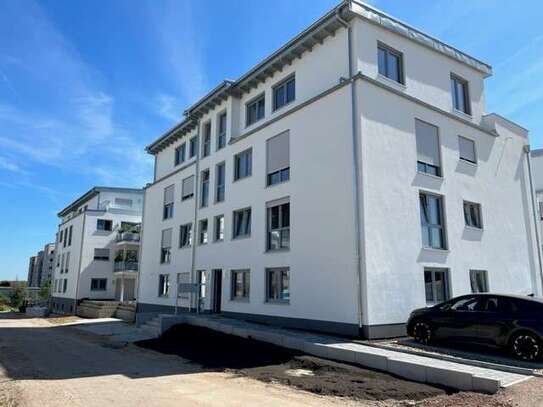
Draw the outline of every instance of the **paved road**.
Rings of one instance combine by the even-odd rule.
[[[272,385],[222,372],[203,372],[199,366],[174,356],[164,355],[132,346],[116,349],[104,338],[70,327],[53,326],[41,319],[16,319],[10,314],[0,314],[0,393],[11,391],[21,407],[80,406],[150,407],[155,406],[222,406],[226,405],[245,406],[305,406],[362,405],[358,403],[332,398],[321,397],[282,386]]]

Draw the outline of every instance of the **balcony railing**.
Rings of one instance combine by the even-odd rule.
[[[118,261],[114,263],[114,272],[128,271],[129,272],[137,272],[139,268],[139,266],[138,262],[137,262]]]
[[[117,234],[116,241],[119,242],[139,242],[140,240],[140,233],[134,232],[120,232]]]

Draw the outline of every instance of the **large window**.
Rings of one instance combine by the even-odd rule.
[[[206,298],[207,284],[207,274],[205,270],[198,270],[197,273],[198,277],[198,281],[200,293],[200,300],[202,300]]]
[[[160,297],[164,297],[168,296],[169,292],[169,274],[161,274],[159,275],[158,288],[158,296]]]
[[[182,200],[191,199],[194,195],[194,175],[193,175],[183,179],[182,184]]]
[[[272,185],[287,181],[290,179],[290,171],[289,132],[287,131],[267,140],[266,143],[267,176],[267,185]]]
[[[467,81],[455,75],[451,74],[451,89],[453,104],[454,109],[462,112],[469,115],[471,114],[469,94],[468,83]]]
[[[266,270],[266,300],[269,302],[288,302],[290,298],[290,292],[289,285],[290,275],[289,268],[271,268]]]
[[[482,229],[482,225],[481,208],[480,204],[464,201],[463,205],[464,213],[465,225],[469,227],[477,228],[478,229]]]
[[[189,140],[189,158],[192,158],[196,156],[197,152],[197,136],[193,137]]]
[[[214,241],[218,242],[224,240],[224,215],[219,215],[214,217]]]
[[[68,233],[68,244],[66,245],[71,246],[72,242],[72,234],[73,230],[73,226],[72,224],[69,228]]]
[[[91,280],[91,291],[106,291],[107,289],[107,279],[103,278],[94,278],[92,279]]]
[[[237,210],[233,212],[233,238],[249,237],[251,232],[251,208],[244,208],[246,209]]]
[[[273,109],[274,111],[288,104],[295,100],[295,77],[293,76],[280,83],[273,88]]]
[[[448,276],[448,269],[431,269],[429,268],[424,270],[425,291],[426,299],[427,304],[436,304],[445,301],[449,299]]]
[[[184,143],[179,146],[175,148],[175,157],[174,161],[176,166],[184,162],[185,161],[186,149],[186,143]]]
[[[234,180],[238,180],[252,175],[252,149],[248,149],[235,155],[234,158]]]
[[[475,145],[474,141],[464,137],[460,136],[458,137],[459,143],[459,156],[460,160],[466,161],[472,163],[477,163]]]
[[[209,189],[210,173],[209,169],[208,169],[201,171],[201,190],[200,203],[200,207],[207,207],[209,203]]]
[[[440,196],[424,193],[420,193],[420,213],[421,219],[422,241],[424,247],[438,249],[446,249],[445,234],[442,199]]]
[[[180,226],[180,230],[179,245],[180,248],[190,247],[192,243],[192,223],[188,223]]]
[[[206,157],[210,155],[211,147],[211,122],[208,122],[204,124],[203,130],[202,151],[202,157]]]
[[[484,293],[489,291],[488,284],[488,276],[486,270],[470,270],[470,281],[471,289],[472,293]]]
[[[95,248],[94,251],[94,260],[103,261],[109,261],[110,254],[110,250],[106,248]]]
[[[432,125],[417,119],[415,121],[416,142],[417,152],[417,168],[419,172],[426,173],[437,176],[441,176],[439,144],[438,128]]]
[[[227,114],[228,113],[224,112],[219,115],[218,119],[217,134],[217,150],[221,149],[221,148],[225,147],[226,143],[226,134],[227,118]]]
[[[198,243],[202,245],[208,243],[208,221],[207,219],[203,219],[199,221],[199,234]]]
[[[64,268],[64,272],[67,273],[69,272],[70,258],[70,252],[67,252],[66,255],[65,263]],[[105,250],[108,250],[108,261],[109,259],[109,250],[107,249]]]
[[[246,127],[264,118],[265,112],[265,95],[263,94],[253,101],[249,102],[246,106]]]
[[[112,231],[112,227],[113,225],[112,220],[98,219],[97,220],[97,230],[100,231]],[[67,237],[65,232],[65,244],[66,242],[66,237]]]
[[[164,189],[164,193],[163,216],[163,220],[172,218],[173,217],[174,205],[174,185],[170,185]]]
[[[271,251],[283,249],[288,249],[290,245],[290,204],[288,198],[281,200],[272,202],[267,205],[267,249]]]
[[[170,263],[171,259],[172,236],[172,229],[170,228],[162,231],[161,242],[161,247],[160,262],[161,264]]]
[[[215,202],[223,202],[225,198],[225,163],[223,162],[216,165],[216,183],[215,198]]]
[[[388,78],[394,81],[402,84],[404,83],[403,70],[403,59],[401,53],[388,47],[383,45],[378,45],[378,68],[379,74]]]
[[[250,292],[250,270],[231,270],[231,300],[249,300]]]

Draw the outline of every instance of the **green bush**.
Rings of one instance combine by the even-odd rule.
[[[1,294],[0,295],[0,311],[7,311],[11,309],[10,302],[10,301],[5,295]]]
[[[12,290],[11,292],[10,299],[10,304],[12,308],[18,309],[24,305],[25,299],[25,288],[20,285],[15,285]]]

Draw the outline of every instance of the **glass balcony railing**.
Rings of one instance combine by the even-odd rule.
[[[117,234],[116,241],[119,242],[139,242],[140,240],[140,233],[134,232],[121,232]]]
[[[138,262],[120,261],[118,261],[114,263],[114,272],[128,271],[131,272],[137,272],[139,268],[139,266]]]

